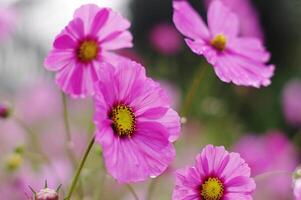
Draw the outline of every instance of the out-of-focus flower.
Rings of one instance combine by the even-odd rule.
[[[215,147],[211,145],[207,145],[198,156],[197,154],[195,165],[191,167],[176,171],[176,183],[173,194],[173,200],[189,199],[193,200],[204,199],[202,200],[240,199],[244,200],[248,199],[252,200],[252,194],[256,186],[254,181],[250,176],[251,173],[247,163],[236,153],[230,153],[223,148],[225,147]]]
[[[64,92],[74,97],[84,97],[94,93],[93,84],[99,79],[100,67],[99,63],[107,62],[110,63],[114,63],[122,58],[110,51],[128,47],[132,47],[132,36],[128,29],[130,26],[130,22],[117,13],[108,8],[99,8],[97,5],[89,4],[81,7],[75,11],[74,18],[56,38],[54,42],[52,51],[49,54],[45,61],[45,67],[49,70],[57,72],[56,78],[56,82]]]
[[[180,101],[181,97],[180,91],[176,86],[171,83],[166,81],[161,81],[160,79],[160,84],[164,91],[165,90],[167,94],[167,95],[170,99],[171,105],[172,108],[177,109],[178,109],[180,105]]]
[[[9,117],[10,113],[10,110],[8,105],[0,103],[0,118],[4,119],[8,117]]]
[[[239,21],[237,16],[227,7],[220,1],[214,1],[210,4],[207,15],[208,21],[208,28],[205,24],[202,19],[187,1],[182,1],[174,0],[173,5],[174,9],[173,20],[177,28],[183,35],[187,37],[185,40],[187,44],[193,52],[199,55],[204,55],[208,62],[213,65],[214,70],[217,76],[223,81],[228,83],[232,82],[237,85],[258,87],[263,86],[268,86],[271,82],[270,78],[274,75],[274,65],[265,64],[269,61],[270,55],[266,50],[259,39],[238,36],[239,30]]]
[[[18,18],[16,9],[12,7],[2,6],[0,6],[0,41],[3,41],[9,37],[14,31],[16,27],[17,18]]]
[[[234,13],[236,13],[239,18],[240,29],[239,31],[240,35],[247,37],[255,37],[261,40],[263,40],[264,39],[264,35],[262,29],[259,18],[258,19],[258,14],[256,10],[252,4],[252,0],[242,0],[244,1],[238,0],[221,0],[224,4],[230,8]],[[208,7],[213,0],[205,0],[205,3],[207,7]]]
[[[167,23],[160,23],[153,27],[149,35],[150,44],[151,44],[154,49],[160,53],[168,55],[172,55],[178,53],[180,50],[182,46],[182,40],[180,35],[175,28],[171,25]]]
[[[38,192],[37,193],[35,196],[35,200],[58,200],[59,198],[57,191],[54,190],[49,188],[44,188],[42,189]]]
[[[61,115],[62,109],[61,98],[59,93],[51,83],[45,80],[39,80],[23,87],[16,97],[15,108],[16,115],[30,125],[34,124],[38,124],[47,119],[53,119],[53,118]]]
[[[95,114],[94,121],[97,127],[96,140],[102,146],[105,163],[109,173],[120,182],[134,182],[146,180],[149,177],[155,177],[161,174],[168,166],[175,157],[175,151],[171,142],[175,141],[179,136],[180,130],[180,119],[177,113],[171,108],[167,97],[165,93],[161,88],[159,84],[146,76],[144,67],[132,61],[122,61],[115,68],[107,64],[101,67],[105,68],[106,72],[102,74],[100,81],[96,84],[95,107]]]
[[[301,81],[299,80],[293,80],[289,82],[285,86],[282,97],[283,110],[285,117],[286,121],[293,126],[297,126],[295,127],[301,126]]]
[[[237,143],[234,147],[235,151],[240,153],[249,165],[252,171],[252,175],[255,176],[267,173],[273,173],[269,176],[264,180],[262,180],[266,183],[263,189],[267,199],[288,199],[290,194],[292,194],[291,183],[291,177],[280,174],[278,173],[284,171],[282,172],[292,173],[296,167],[298,162],[297,154],[293,146],[288,139],[282,133],[273,131],[261,137],[252,135],[245,136],[237,142]]]

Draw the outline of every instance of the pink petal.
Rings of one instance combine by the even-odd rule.
[[[74,14],[74,18],[80,18],[84,23],[84,33],[87,34],[88,34],[91,29],[93,21],[94,21],[94,17],[96,16],[100,9],[97,5],[93,4],[85,4],[87,5],[83,5],[76,10]]]
[[[56,71],[60,70],[64,67],[67,67],[72,64],[74,59],[75,59],[74,53],[73,51],[57,50],[52,50],[48,55],[45,60],[44,63],[45,68],[52,71]]]
[[[84,24],[81,18],[76,18],[69,22],[69,23],[66,27],[62,32],[60,35],[67,34],[71,36],[74,40],[78,40],[84,37]]]
[[[270,59],[270,55],[265,49],[263,45],[259,39],[253,38],[235,38],[237,39],[233,39],[229,44],[229,49],[235,53],[241,56],[243,56],[249,59],[253,59],[252,60],[265,63],[266,62]]]
[[[198,39],[207,40],[209,37],[209,33],[207,28],[201,17],[198,14],[189,4],[187,1],[180,1],[174,0],[173,3],[174,12],[173,15],[173,21],[175,25],[180,32],[187,37],[197,40]]]
[[[63,49],[67,50],[68,49],[72,49],[76,46],[76,42],[70,37],[69,36],[64,34],[65,35],[61,35],[55,39],[53,46],[57,49]]]
[[[166,114],[169,109],[166,107],[157,107],[155,108],[151,108],[145,111],[145,112],[138,116],[137,117],[141,118],[145,118],[151,120],[160,118]]]
[[[180,118],[177,112],[172,109],[168,109],[164,116],[156,120],[158,122],[162,124],[168,130],[169,136],[169,141],[172,142],[176,141],[179,137],[180,135],[181,127]]]
[[[227,82],[232,82],[237,85],[250,86],[259,88],[261,86],[267,86],[271,83],[270,79],[274,73],[274,65],[267,66],[261,63],[257,62],[252,62],[252,60],[245,59],[245,58],[225,53],[221,56],[219,58],[218,62],[214,65],[214,69],[217,75],[222,81]]]
[[[161,129],[157,126],[153,124],[141,124],[141,129],[139,126],[137,133],[132,138],[126,139],[114,139],[112,144],[102,149],[105,157],[105,161],[108,171],[114,178],[123,183],[128,182],[136,182],[145,180],[150,177],[154,177],[160,175],[164,171],[175,156],[175,152],[173,147],[169,143],[167,139]],[[148,129],[151,125],[152,129]]]
[[[67,67],[64,68],[57,73],[56,78],[56,82],[61,88],[65,93],[70,94],[78,95],[81,93],[82,89],[82,81],[83,67],[80,65],[74,62],[72,64]]]
[[[249,177],[243,176],[239,176],[225,182],[225,186],[227,187],[227,192],[234,193],[251,193],[255,190],[256,186],[254,180]]]
[[[104,8],[100,10],[99,10],[95,17],[94,17],[90,30],[91,28],[90,33],[92,35],[97,35],[97,34],[99,31],[105,24],[108,20],[109,14],[109,10],[105,8]]]
[[[101,63],[101,68],[103,72],[104,73],[100,73],[99,77],[99,81],[95,84],[96,91],[96,97],[101,96],[104,100],[109,106],[113,106],[117,98],[116,94],[118,94],[118,92],[116,84],[114,84],[115,82],[111,83],[113,79],[114,81],[115,69],[112,65],[107,63],[103,63],[102,65]]]
[[[105,62],[110,62],[111,64],[115,66],[119,64],[120,62],[125,61],[129,61],[129,59],[125,57],[119,55],[115,53],[107,51],[102,51],[101,56],[98,61],[100,62],[107,61]]]
[[[98,34],[98,35],[101,41],[102,40],[111,34],[115,32],[122,32],[127,30],[130,26],[130,22],[122,16],[119,13],[112,10],[110,10],[109,15],[109,17],[106,23],[101,29]]]
[[[193,41],[189,39],[185,39],[186,44],[188,45],[193,52],[199,55],[204,55],[208,62],[213,65],[215,64],[218,58],[217,51],[210,45],[200,40]]]
[[[123,48],[128,48],[133,46],[132,40],[133,38],[130,32],[128,31],[125,31],[121,32],[113,32],[113,33],[109,35],[101,41],[101,44],[102,48],[109,50],[115,50]]]
[[[237,16],[233,13],[231,12],[229,8],[224,5],[221,1],[214,1],[210,4],[207,16],[208,18],[208,22],[209,28],[212,34],[212,37],[214,37],[218,34],[223,34],[225,35],[227,39],[231,39],[236,36],[237,36],[239,29],[239,22]]]
[[[253,200],[252,196],[249,194],[233,193],[227,193],[226,195],[225,193],[224,200]]]

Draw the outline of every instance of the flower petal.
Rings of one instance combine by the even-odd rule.
[[[207,17],[208,15],[208,25],[213,38],[214,37],[219,34],[223,34],[225,35],[227,39],[231,39],[236,36],[237,36],[239,29],[239,21],[236,15],[230,11],[230,9],[223,4],[222,1],[213,1],[210,5],[209,7]]]
[[[209,37],[209,33],[207,28],[201,17],[198,14],[189,4],[187,1],[183,1],[175,0],[173,2],[174,13],[173,14],[173,21],[178,30],[185,36],[195,40],[200,39],[207,40]]]

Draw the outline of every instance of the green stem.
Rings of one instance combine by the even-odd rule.
[[[67,153],[74,167],[77,165],[76,158],[73,151],[72,150],[72,146],[73,144],[71,134],[69,120],[69,116],[67,104],[67,99],[66,95],[62,92],[62,96],[63,112],[63,116],[65,129],[66,135],[66,147]]]
[[[157,180],[158,179],[152,179],[149,185],[148,190],[147,196],[146,200],[151,200],[152,198],[152,196],[154,192]]]
[[[206,66],[202,66],[198,71],[195,76],[188,92],[184,100],[184,104],[181,113],[184,118],[188,114],[190,107],[192,103],[193,98],[194,98],[199,87],[201,81],[204,76],[206,68],[207,68]]]
[[[89,154],[92,148],[94,143],[95,143],[95,137],[93,137],[88,146],[78,168],[74,177],[73,178],[72,182],[70,187],[66,198],[64,199],[66,200],[70,200],[71,197],[73,193],[78,181],[82,170],[85,164]]]
[[[134,197],[135,200],[139,200],[139,198],[132,186],[130,184],[126,184],[127,187]]]

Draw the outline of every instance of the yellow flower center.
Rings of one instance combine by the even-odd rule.
[[[215,178],[209,178],[206,182],[202,184],[201,189],[201,195],[204,200],[221,200],[222,196],[223,198],[224,188],[223,184],[219,179]]]
[[[211,41],[211,45],[216,49],[219,51],[223,51],[226,47],[227,42],[227,38],[222,34],[219,34],[215,36]]]
[[[88,62],[94,60],[97,56],[99,49],[97,42],[92,40],[87,40],[83,42],[82,42],[79,47],[78,50],[77,55],[80,60],[84,62]]]
[[[111,114],[111,118],[113,122],[113,127],[119,136],[129,136],[129,137],[134,133],[135,129],[135,116],[133,111],[131,107],[124,105],[116,105],[112,110]]]

